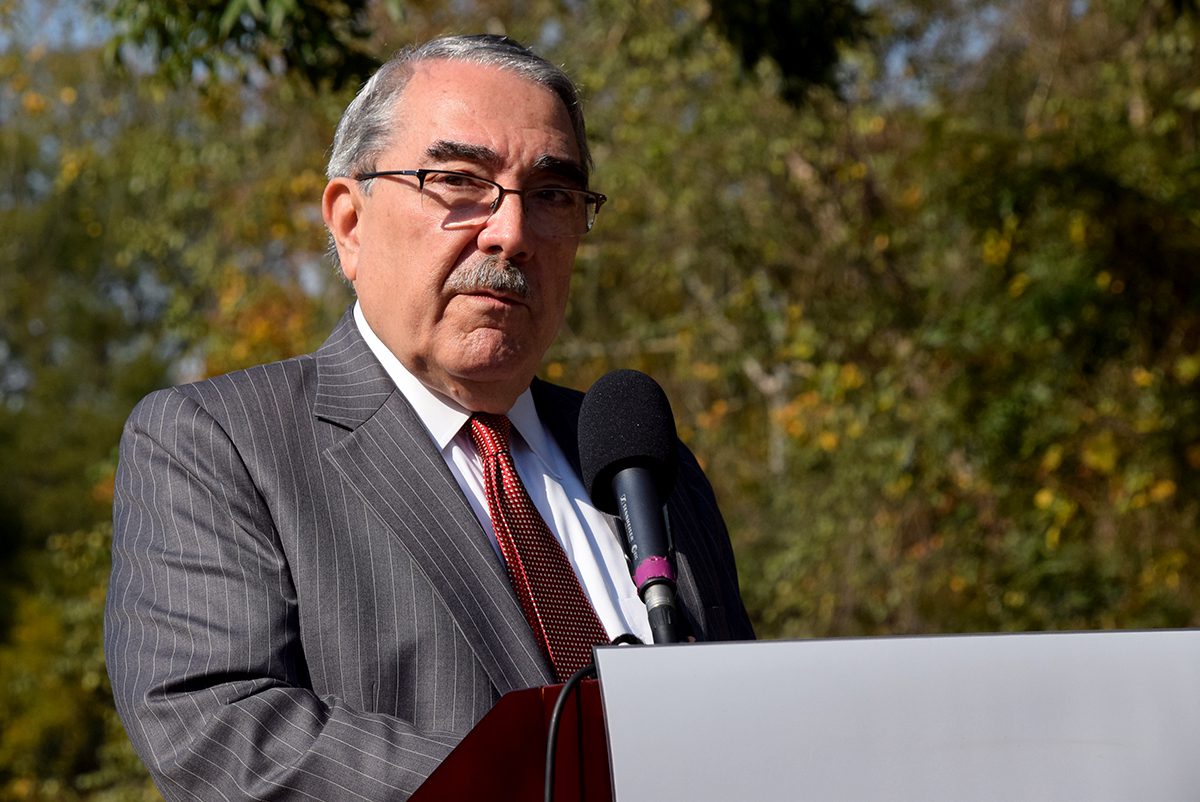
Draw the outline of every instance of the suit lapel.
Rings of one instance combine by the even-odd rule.
[[[361,338],[349,312],[316,355],[318,364],[317,416],[350,431],[322,454],[339,472],[361,499],[394,533],[451,612],[499,692],[552,683],[541,652],[513,594],[507,575],[457,484],[420,420]]]
[[[552,435],[577,475],[582,476],[578,443],[578,421],[582,400],[580,393],[535,378],[531,385],[531,392],[540,421]]]

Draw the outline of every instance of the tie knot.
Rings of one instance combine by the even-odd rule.
[[[493,457],[508,450],[511,423],[507,416],[487,413],[475,413],[471,418],[471,437],[478,452],[483,458]]]

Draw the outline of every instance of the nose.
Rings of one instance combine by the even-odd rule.
[[[529,228],[529,222],[519,195],[507,190],[500,196],[495,210],[487,220],[477,236],[480,249],[487,253],[503,257],[518,263],[526,261],[532,256],[532,247],[533,235]]]

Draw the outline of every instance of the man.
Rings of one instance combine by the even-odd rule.
[[[386,63],[347,109],[334,143],[322,208],[341,269],[358,300],[315,354],[152,394],[134,410],[123,436],[116,494],[112,578],[108,600],[106,650],[117,706],[131,738],[167,798],[405,799],[506,691],[562,681],[596,644],[630,631],[648,641],[646,617],[623,563],[613,521],[591,508],[579,478],[576,426],[581,395],[533,378],[562,320],[575,251],[604,198],[587,190],[589,156],[575,89],[560,71],[509,39],[485,36],[436,39]],[[682,467],[668,508],[678,551],[679,604],[695,639],[751,638],[726,533],[707,482],[682,445]],[[549,598],[534,577],[544,557],[560,570]],[[520,565],[530,538],[544,552]]]

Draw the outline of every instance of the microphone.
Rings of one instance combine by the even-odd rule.
[[[584,396],[579,418],[579,449],[584,484],[597,509],[619,517],[627,561],[637,592],[646,606],[654,643],[678,642],[678,613],[675,602],[674,552],[664,505],[673,487],[677,468],[675,421],[667,398],[661,387],[648,375],[634,370],[616,370],[598,379]]]

